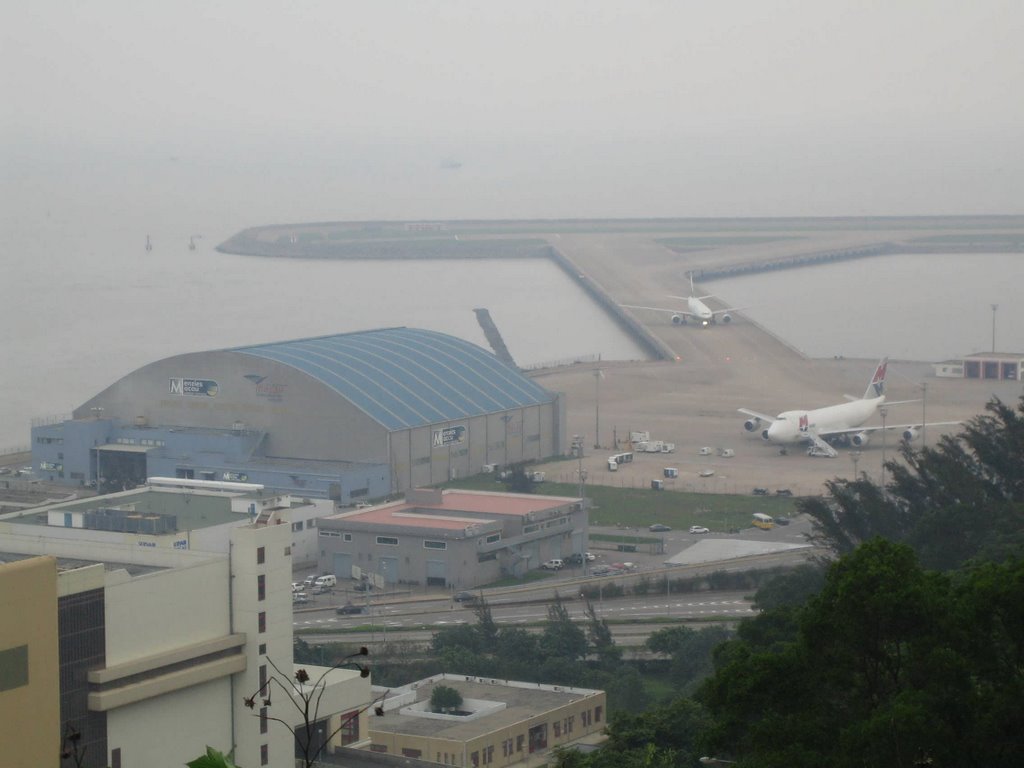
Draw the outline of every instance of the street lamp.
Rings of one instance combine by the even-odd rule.
[[[927,425],[926,412],[927,382],[921,382],[922,398],[922,421],[921,432],[922,442],[921,446],[922,450],[926,447],[926,423]]]
[[[600,449],[599,428],[599,413],[600,391],[600,380],[604,378],[603,370],[598,368],[594,371],[595,383],[595,438],[594,449]]]
[[[991,304],[992,314],[992,353],[994,354],[996,350],[996,313],[999,305],[995,303]]]
[[[850,453],[850,457],[853,463],[854,467],[854,480],[856,481],[858,478],[858,463],[861,456],[861,451],[855,450]]]

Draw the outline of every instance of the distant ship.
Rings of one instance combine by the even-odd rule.
[[[463,164],[459,161],[452,159],[449,159],[441,161],[440,166],[442,169],[451,170],[457,170],[461,168]]]

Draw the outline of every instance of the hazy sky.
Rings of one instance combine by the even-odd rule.
[[[1024,194],[1024,4],[1018,0],[869,0],[690,2],[529,1],[359,2],[179,2],[162,4],[107,0],[82,3],[4,0],[0,11],[1,147],[6,167],[51,155],[101,154],[128,162],[151,155],[200,158],[206,163],[305,163],[348,153],[360,156],[360,174],[402,178],[395,157],[425,157],[432,172],[447,158],[463,162],[465,188],[445,191],[433,207],[379,185],[355,213],[361,216],[642,215],[763,215],[1021,213]],[[530,198],[530,186],[548,191]]]

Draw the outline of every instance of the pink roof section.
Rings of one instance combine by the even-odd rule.
[[[459,530],[484,521],[480,518],[459,516],[460,511],[490,515],[496,518],[504,516],[524,517],[528,513],[556,508],[574,502],[575,498],[521,494],[512,494],[478,491],[445,490],[442,497],[443,504],[412,504],[400,501],[331,516],[329,519],[384,525],[418,526]]]

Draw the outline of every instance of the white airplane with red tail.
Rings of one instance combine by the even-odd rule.
[[[859,448],[867,445],[874,433],[884,430],[901,432],[901,438],[905,443],[915,440],[923,427],[955,425],[961,422],[942,422],[899,424],[866,427],[861,426],[884,405],[895,405],[918,402],[914,400],[886,402],[884,390],[888,358],[883,358],[878,364],[863,396],[858,398],[847,395],[848,402],[811,410],[794,410],[783,412],[774,417],[745,408],[737,409],[749,417],[743,424],[748,432],[760,431],[764,441],[783,446],[799,443],[808,444],[808,455],[834,457],[838,455],[832,444],[851,445]]]

